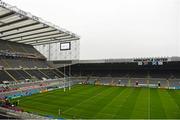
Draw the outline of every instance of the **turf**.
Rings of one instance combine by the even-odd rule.
[[[155,89],[145,88],[139,88],[117,87],[104,86],[82,85],[76,85],[69,91],[63,92],[62,89],[39,94],[36,94],[31,96],[18,98],[20,102],[19,106],[26,111],[36,113],[47,116],[49,115],[52,116],[66,118],[80,118],[84,119],[89,118],[99,118],[97,119],[107,118],[112,119],[119,118],[150,119],[148,118],[158,119],[162,118],[175,119],[180,119],[180,91],[178,90]],[[59,116],[59,108],[62,114]]]

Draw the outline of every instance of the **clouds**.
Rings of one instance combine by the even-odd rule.
[[[180,19],[180,4],[179,0],[15,0],[6,0],[5,2],[15,5],[24,10],[29,11],[36,15],[41,17],[58,25],[74,32],[81,36],[81,59],[112,58],[135,57],[163,56],[169,56],[180,55],[179,47]]]

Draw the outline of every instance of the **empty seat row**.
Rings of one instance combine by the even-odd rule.
[[[38,51],[31,45],[24,44],[18,43],[7,41],[0,40],[0,50],[5,50],[14,52],[18,52],[29,53],[40,55],[42,56],[42,54]]]
[[[11,81],[15,82],[15,80],[19,81],[20,83],[20,81],[31,80],[39,80],[50,79],[54,79],[61,78],[62,75],[59,73],[54,71],[57,71],[55,70],[49,69],[37,70],[39,69],[35,70],[30,70],[30,69],[28,70],[5,70],[7,71],[3,70],[0,70],[0,82],[3,83],[3,81],[7,81],[11,82]]]
[[[3,81],[14,81],[5,71],[1,70],[0,71],[0,83],[3,83]]]
[[[36,68],[34,67],[41,68],[46,68],[50,66],[48,65],[47,61],[41,60],[26,59],[0,59],[0,66],[3,66],[5,68],[21,68],[19,67],[28,68]]]

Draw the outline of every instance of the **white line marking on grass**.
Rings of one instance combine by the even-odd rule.
[[[150,119],[150,88],[148,88],[148,119]]]

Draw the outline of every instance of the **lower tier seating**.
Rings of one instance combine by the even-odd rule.
[[[50,69],[46,69],[44,70],[39,70],[42,72],[48,76],[48,77],[52,79],[59,78],[61,76],[52,70]]]
[[[19,70],[0,70],[0,83],[2,83],[6,81],[11,82],[18,82],[16,81],[20,82],[28,80],[38,80],[53,79],[61,78],[61,77],[60,73],[54,71],[58,71],[54,69],[31,69],[23,70],[17,69]]]
[[[3,81],[14,81],[4,70],[0,70],[0,83],[3,83]]]

